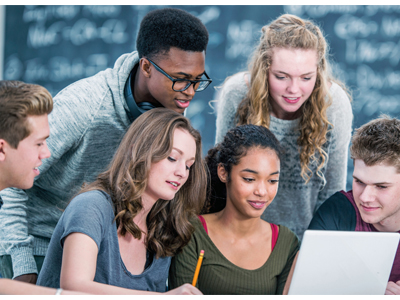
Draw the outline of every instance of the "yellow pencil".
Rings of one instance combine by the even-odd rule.
[[[201,250],[200,253],[197,264],[194,275],[192,283],[193,286],[196,286],[197,281],[198,277],[202,262],[204,254],[204,250]]]

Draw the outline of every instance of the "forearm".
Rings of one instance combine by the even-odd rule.
[[[62,280],[60,287],[65,290],[69,290],[84,293],[102,295],[158,295],[161,293],[138,290],[134,290],[110,285],[88,280],[78,280],[72,279],[74,280]]]

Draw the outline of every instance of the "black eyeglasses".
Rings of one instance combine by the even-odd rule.
[[[151,59],[146,58],[158,71],[164,75],[169,79],[172,81],[172,89],[177,92],[181,92],[187,90],[193,83],[193,87],[196,92],[200,92],[206,89],[212,81],[213,80],[209,78],[205,71],[204,74],[207,79],[194,80],[182,79],[174,79],[156,64],[150,60]]]

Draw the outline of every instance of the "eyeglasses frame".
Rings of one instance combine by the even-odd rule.
[[[203,91],[212,83],[212,79],[208,76],[206,72],[202,73],[206,76],[207,79],[194,80],[184,79],[179,79],[173,78],[161,68],[156,64],[148,58],[146,58],[156,69],[158,71],[164,75],[173,82],[172,85],[172,89],[176,92],[182,92],[186,90],[193,84],[193,87],[196,83],[203,82],[208,82],[208,85],[203,89],[199,91],[200,90],[195,90],[195,92],[199,92]],[[186,81],[191,82],[183,89],[179,90],[175,90],[174,87],[175,83],[180,81]]]

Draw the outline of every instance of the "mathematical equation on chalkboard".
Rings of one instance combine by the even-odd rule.
[[[400,110],[400,5],[367,6],[363,5],[334,5],[242,6],[194,5],[192,6],[173,6],[186,10],[200,18],[209,30],[209,43],[206,56],[206,71],[213,79],[213,87],[220,86],[227,77],[239,71],[246,70],[251,55],[261,35],[261,27],[270,22],[283,13],[290,13],[315,22],[321,27],[330,45],[330,58],[334,72],[349,88],[353,95],[354,127],[357,127],[382,113],[398,116]],[[43,85],[54,95],[68,84],[112,66],[121,54],[135,50],[135,43],[138,29],[143,16],[151,10],[166,6],[155,6],[85,5],[81,6],[67,5],[48,6],[6,6],[6,35],[4,65],[4,78],[36,83]],[[202,134],[206,150],[214,144],[215,126],[215,117],[213,109],[209,102],[216,98],[216,90],[212,87],[203,92],[196,94],[196,101],[189,107],[187,115]]]

